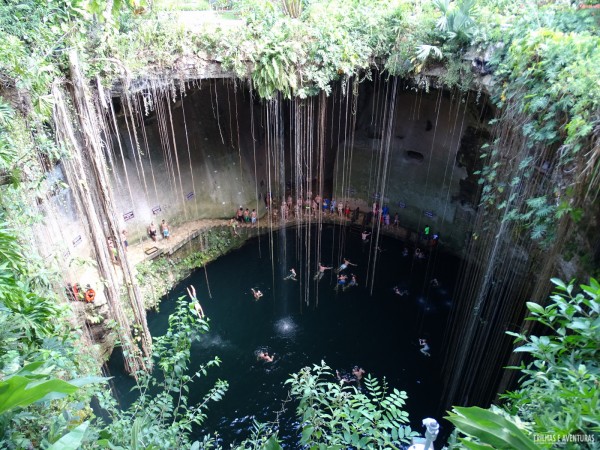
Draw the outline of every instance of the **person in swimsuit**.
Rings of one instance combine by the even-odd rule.
[[[121,235],[122,235],[121,240],[122,238],[122,242],[125,252],[127,252],[128,246],[127,235],[127,231],[124,229],[123,228]]]
[[[296,272],[294,268],[291,268],[289,272],[291,273],[283,279],[286,280],[290,279],[294,281],[297,281],[296,275],[297,276]]]
[[[422,348],[421,347],[420,352],[426,356],[431,356],[429,352],[430,348],[426,340],[427,339],[419,339],[419,344]]]
[[[340,382],[342,384],[350,384],[355,382],[356,380],[354,377],[346,373],[342,374],[340,374],[339,370],[336,370],[336,377]]]
[[[356,366],[354,366],[352,372],[353,376],[359,381],[361,380],[366,372],[365,371],[362,367]]]
[[[161,225],[160,227],[163,238],[164,239],[169,239],[170,233],[169,235],[169,230],[167,222],[164,220],[162,220]]]
[[[191,285],[190,286],[186,288],[189,296],[190,298],[194,303],[194,309],[199,318],[200,319],[204,318],[204,313],[202,308],[196,296],[195,286]]]
[[[351,278],[349,283],[343,287],[343,291],[344,291],[352,287],[358,286],[357,285],[357,279],[355,275],[353,274],[351,274]]]
[[[393,289],[393,290],[395,294],[400,296],[404,296],[409,294],[409,291],[407,290],[400,290],[398,286],[395,286]]]
[[[337,283],[334,289],[336,292],[341,287],[343,291],[346,284],[347,278],[348,278],[346,275],[342,274],[340,274],[337,279]]]
[[[349,266],[357,266],[357,265],[352,263],[348,260],[345,258],[344,257],[343,262],[336,271],[338,273],[344,270]]]
[[[269,355],[267,351],[260,351],[257,356],[259,360],[260,360],[271,363],[272,361],[273,363],[274,357],[270,355]]]
[[[322,280],[321,279],[324,275],[325,270],[328,270],[333,268],[331,267],[327,267],[323,266],[319,261],[318,266],[318,270],[313,279],[318,281]]]
[[[154,223],[152,222],[148,228],[148,235],[154,240],[152,241],[157,241],[157,229]]]
[[[255,299],[256,300],[260,299],[263,295],[263,294],[260,290],[252,288],[251,289],[251,290]]]

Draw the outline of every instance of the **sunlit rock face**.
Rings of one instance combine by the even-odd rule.
[[[174,224],[201,218],[231,218],[239,207],[265,211],[265,198],[269,191],[277,205],[282,197],[314,195],[322,191],[323,197],[342,199],[365,212],[376,201],[389,205],[391,216],[398,212],[401,226],[417,230],[428,224],[449,244],[459,249],[468,233],[478,194],[475,172],[478,168],[480,145],[488,135],[485,124],[490,115],[486,99],[480,96],[433,90],[414,90],[402,80],[361,83],[355,98],[352,93],[335,86],[330,96],[301,100],[278,100],[267,102],[255,98],[245,86],[233,80],[211,79],[186,86],[182,96],[182,86],[142,90],[128,100],[113,98],[114,118],[107,114],[107,121],[116,123],[107,142],[107,162],[110,166],[116,202],[132,239],[145,234],[148,223],[164,219]]]

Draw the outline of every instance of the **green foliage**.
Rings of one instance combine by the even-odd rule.
[[[526,450],[538,450],[539,448],[524,430],[495,408],[489,410],[476,407],[455,407],[447,418],[451,422],[456,426],[457,430],[469,437],[459,439],[461,446],[452,448],[485,449]]]
[[[103,378],[92,378],[72,380],[68,382],[51,377],[43,367],[43,362],[39,361],[27,365],[14,374],[10,375],[0,382],[0,415],[14,409],[25,407],[33,403],[58,399],[66,396],[75,392],[82,386],[86,384],[107,380]]]
[[[520,346],[513,351],[526,354],[530,357],[518,367],[511,367],[523,373],[518,390],[503,395],[503,409],[493,406],[488,410],[477,408],[455,408],[448,418],[465,437],[460,439],[460,446],[451,448],[493,449],[536,449],[566,443],[566,449],[589,449],[598,448],[594,439],[600,430],[600,420],[598,416],[600,372],[600,284],[594,279],[590,279],[590,285],[580,285],[578,291],[573,282],[567,284],[558,279],[551,279],[557,288],[546,307],[532,302],[526,303],[531,316],[527,319],[536,322],[540,328],[548,334],[538,336],[521,333],[508,332]],[[553,439],[544,440],[547,435]]]
[[[364,380],[365,392],[330,380],[333,378],[330,368],[323,362],[312,367],[306,367],[291,377],[286,383],[291,386],[290,391],[293,397],[299,401],[297,412],[302,425],[301,445],[311,448],[341,449],[350,447],[355,448],[400,448],[403,443],[409,443],[412,436],[416,435],[408,425],[408,414],[403,410],[407,396],[405,392],[394,389],[389,393],[387,383],[368,376]]]
[[[472,38],[473,28],[475,23],[472,16],[475,0],[458,0],[454,1],[448,0],[434,0],[433,3],[441,12],[441,16],[436,25],[439,31],[442,33],[445,40],[453,40],[460,44],[468,44]]]
[[[185,278],[195,269],[201,267],[241,245],[244,241],[242,237],[232,237],[228,228],[214,228],[201,235],[197,240],[203,240],[202,244],[196,241],[197,246],[203,246],[203,250],[193,252],[181,259],[174,259],[163,257],[136,265],[137,273],[137,278],[142,290],[146,308],[158,308],[159,301],[177,282]]]
[[[534,430],[539,433],[570,434],[590,434],[600,432],[600,421],[597,414],[600,397],[598,387],[600,383],[600,285],[595,279],[590,279],[590,285],[581,285],[578,293],[573,283],[566,284],[560,280],[552,279],[557,288],[546,307],[531,302],[526,305],[532,314],[529,319],[543,325],[550,334],[540,336],[510,333],[521,346],[514,350],[531,355],[531,363],[517,367],[524,375],[521,381],[520,389],[505,396],[513,412],[518,412],[522,419],[533,423]]]
[[[176,312],[169,317],[169,327],[165,335],[155,338],[153,345],[153,357],[158,374],[140,372],[136,388],[139,394],[136,400],[127,411],[120,410],[110,392],[104,392],[99,395],[101,406],[106,409],[112,420],[100,433],[99,443],[103,448],[120,449],[151,448],[161,449],[190,448],[192,444],[189,436],[194,425],[201,424],[205,418],[209,402],[220,400],[228,388],[227,382],[219,380],[204,396],[200,403],[193,405],[188,403],[188,394],[192,385],[202,376],[206,376],[208,369],[219,365],[220,361],[216,358],[204,364],[192,375],[188,371],[191,344],[208,331],[208,322],[197,317],[191,304],[183,297],[178,300]]]

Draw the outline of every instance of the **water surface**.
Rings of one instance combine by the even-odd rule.
[[[243,247],[209,264],[207,276],[202,268],[174,288],[163,301],[159,313],[149,313],[148,320],[152,335],[160,335],[166,330],[168,315],[173,312],[176,298],[186,294],[186,286],[193,284],[206,314],[211,320],[211,331],[192,347],[192,370],[215,355],[221,358],[223,364],[191,387],[190,402],[199,400],[214,380],[220,378],[229,381],[230,387],[223,401],[211,404],[207,420],[197,435],[217,431],[226,445],[248,437],[253,418],[265,422],[274,420],[285,405],[287,411],[279,415],[280,434],[291,449],[299,436],[292,402],[285,404],[288,389],[283,384],[290,374],[307,365],[324,361],[336,370],[349,371],[353,365],[360,365],[369,373],[408,393],[407,410],[414,428],[421,432],[420,422],[425,417],[438,417],[440,355],[435,352],[441,345],[447,313],[452,304],[451,294],[458,261],[434,248],[423,261],[413,258],[414,247],[388,237],[380,238],[373,291],[365,283],[373,265],[374,245],[361,243],[360,230],[330,225],[322,229],[320,254],[316,242],[317,227],[310,229],[310,244],[306,230],[274,231],[272,235],[251,240]],[[318,259],[328,266],[338,267],[343,256],[359,265],[347,271],[357,274],[359,286],[344,291],[335,291],[335,274],[329,270],[318,284],[311,279]],[[109,365],[123,406],[132,400],[128,391],[133,382],[120,372],[120,352],[115,352]],[[274,352],[277,358],[271,364],[257,361],[256,352],[262,347]],[[419,352],[418,339],[423,337],[429,339],[432,357],[426,357]],[[283,279],[290,267],[296,267],[299,281]],[[250,287],[259,288],[265,295],[255,302]],[[404,296],[393,294],[395,286],[410,293]],[[306,279],[307,271],[302,269],[310,259],[310,279]],[[406,246],[411,251],[407,257],[401,254]],[[310,305],[304,304],[307,288]],[[433,277],[439,281],[438,287],[431,283]]]

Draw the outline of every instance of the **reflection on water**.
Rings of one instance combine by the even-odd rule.
[[[291,317],[286,317],[276,321],[274,327],[276,332],[279,337],[290,339],[294,339],[296,335],[298,327]]]

